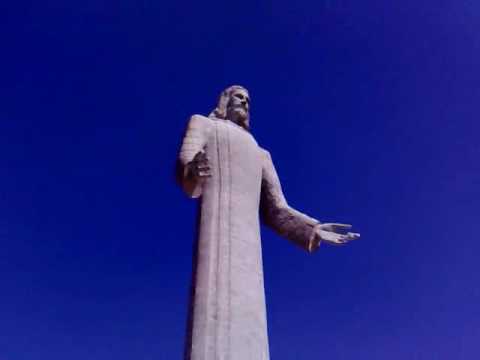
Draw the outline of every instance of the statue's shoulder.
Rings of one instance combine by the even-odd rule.
[[[209,124],[214,121],[210,118],[206,116],[198,114],[194,114],[190,117],[189,122],[204,124]]]
[[[271,161],[271,155],[269,151],[264,148],[260,146],[259,147],[260,153],[262,157],[265,161]]]
[[[189,129],[195,129],[200,130],[207,131],[212,127],[213,123],[214,120],[208,117],[199,114],[195,114],[190,117],[190,118],[187,125]]]

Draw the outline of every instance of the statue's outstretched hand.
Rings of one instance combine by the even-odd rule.
[[[316,239],[319,243],[322,241],[334,245],[340,245],[345,244],[352,240],[358,239],[361,235],[359,233],[355,233],[349,232],[343,233],[352,227],[348,224],[330,223],[324,223],[317,226],[315,230]]]
[[[188,176],[193,178],[197,180],[202,180],[206,178],[211,177],[211,173],[208,159],[204,151],[199,151],[195,156],[192,161],[187,164],[188,170]]]

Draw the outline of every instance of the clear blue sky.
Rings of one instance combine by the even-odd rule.
[[[193,113],[209,114],[221,89],[234,83],[246,86],[252,94],[252,131],[260,144],[270,150],[290,204],[323,221],[351,222],[363,238],[343,248],[327,247],[310,256],[266,229],[262,230],[271,355],[273,360],[311,359],[348,360],[474,360],[480,357],[479,215],[480,211],[480,117],[480,4],[473,0],[401,1],[346,0],[209,2],[84,0],[80,2],[55,1],[4,1],[0,7],[1,56],[0,61],[0,358],[4,360],[73,360],[182,359],[196,207],[175,185],[172,171],[186,119]]]

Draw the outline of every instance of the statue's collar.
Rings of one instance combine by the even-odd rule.
[[[250,133],[250,130],[246,129],[243,127],[232,121],[233,120],[219,118],[215,117],[211,117],[212,120],[219,121],[227,122],[227,123],[240,129],[249,133]]]

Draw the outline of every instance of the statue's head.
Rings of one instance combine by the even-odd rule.
[[[249,118],[250,98],[248,92],[243,86],[233,85],[224,90],[221,94],[217,106],[210,115],[210,117],[214,117],[222,119],[227,119],[241,126],[247,130],[249,130]]]

